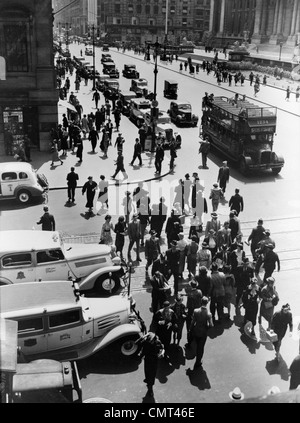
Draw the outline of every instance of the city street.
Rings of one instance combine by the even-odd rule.
[[[208,204],[208,213],[204,219],[204,224],[209,220],[212,207],[209,199],[209,193],[224,159],[220,153],[210,152],[208,159],[208,170],[201,168],[201,157],[198,153],[202,98],[205,92],[231,97],[238,93],[260,106],[264,103],[278,108],[277,130],[273,149],[284,156],[285,164],[279,175],[265,174],[246,177],[230,166],[230,178],[224,201],[217,210],[222,224],[229,216],[228,200],[238,187],[244,199],[245,209],[240,215],[243,241],[247,241],[249,234],[259,218],[263,218],[265,227],[270,229],[272,238],[276,240],[276,250],[281,261],[281,271],[274,274],[280,299],[279,306],[289,302],[294,318],[294,337],[284,338],[281,350],[283,360],[279,366],[275,365],[273,347],[269,342],[263,343],[251,341],[240,329],[242,318],[236,315],[233,307],[228,323],[217,326],[211,331],[205,348],[203,370],[193,371],[194,359],[185,358],[186,329],[184,330],[181,348],[173,348],[171,357],[172,367],[161,361],[154,391],[156,403],[172,403],[225,402],[229,400],[228,392],[238,385],[248,398],[264,395],[275,384],[282,392],[288,390],[288,367],[299,351],[299,339],[296,328],[300,322],[300,249],[298,240],[300,231],[300,191],[297,183],[300,179],[300,103],[295,103],[295,95],[291,96],[290,102],[285,101],[285,89],[273,86],[262,86],[258,98],[254,98],[253,89],[246,80],[244,86],[230,87],[224,83],[219,87],[212,74],[208,76],[202,70],[194,76],[179,71],[179,61],[171,63],[158,62],[157,97],[160,110],[168,111],[171,101],[163,97],[164,79],[176,79],[179,87],[179,99],[189,101],[195,114],[199,116],[198,126],[194,128],[173,128],[182,135],[182,147],[177,153],[176,166],[173,172],[169,171],[169,151],[165,153],[161,178],[155,177],[154,155],[149,152],[143,153],[143,167],[129,166],[133,153],[134,140],[138,135],[138,128],[123,115],[121,119],[120,130],[125,138],[124,157],[128,180],[117,183],[110,178],[114,172],[117,153],[114,143],[118,132],[113,132],[112,146],[108,149],[108,158],[103,160],[98,143],[97,154],[92,154],[89,140],[84,141],[83,162],[79,165],[75,154],[69,151],[63,165],[51,167],[51,153],[32,152],[32,165],[47,177],[50,187],[47,204],[56,221],[56,228],[66,239],[88,235],[97,243],[104,220],[105,213],[87,216],[85,207],[86,197],[81,194],[81,188],[91,174],[98,183],[101,173],[110,181],[109,192],[110,214],[115,225],[118,216],[123,214],[121,204],[125,191],[133,191],[139,181],[143,181],[153,204],[163,195],[172,202],[177,181],[187,173],[198,172],[205,186],[205,194]],[[145,393],[143,364],[135,359],[121,359],[112,347],[78,363],[84,398],[103,397],[115,402],[142,403]],[[2,201],[0,205],[0,230],[17,229],[40,229],[36,224],[43,212],[43,201],[36,201],[28,207],[21,206],[12,201]],[[143,56],[110,48],[110,52],[120,72],[120,90],[129,90],[131,80],[121,76],[124,64],[135,63],[141,77],[148,79],[149,90],[153,90],[154,80],[154,64],[144,60]],[[149,309],[151,303],[150,286],[145,280],[145,260],[142,252],[142,261],[132,276],[132,293],[148,328],[153,316]],[[77,95],[85,114],[96,111],[92,99],[92,80],[86,87],[82,81],[80,92],[75,93],[74,75],[71,79],[71,90]],[[71,166],[75,166],[80,178],[74,205],[67,203],[66,178]],[[101,49],[96,47],[96,67],[102,74]],[[70,44],[71,55],[79,56],[83,45]],[[189,232],[189,216],[184,225],[185,235]],[[183,294],[187,285],[185,280],[180,287]],[[60,120],[66,110],[60,107]],[[250,248],[246,246],[246,255],[250,258]],[[105,102],[101,92],[100,106]],[[85,57],[87,61],[92,62],[92,57]],[[166,243],[162,243],[162,249],[166,250]]]

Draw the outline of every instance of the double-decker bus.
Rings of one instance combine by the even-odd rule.
[[[244,96],[239,96],[237,93],[234,98],[228,98],[223,96],[217,97],[210,96],[203,98],[202,107],[203,113],[200,132],[200,136],[208,139],[212,147],[218,150],[230,160],[238,165],[240,171],[245,175],[252,171],[270,169],[274,174],[278,174],[284,165],[284,158],[273,150],[274,136],[276,131],[277,113],[277,108],[273,107],[260,107],[246,100]]]

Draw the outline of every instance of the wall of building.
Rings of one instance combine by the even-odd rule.
[[[36,1],[32,0],[13,1],[9,0],[2,0],[0,6],[0,54],[6,61],[6,81],[0,81],[0,155],[5,154],[4,136],[5,130],[9,129],[13,132],[14,140],[16,144],[22,140],[25,133],[28,134],[34,146],[40,150],[48,150],[50,138],[49,130],[58,122],[57,106],[58,96],[56,88],[56,76],[54,72],[52,7],[51,0]]]

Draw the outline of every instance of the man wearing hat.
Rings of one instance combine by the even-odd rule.
[[[210,143],[207,137],[205,137],[205,139],[201,141],[200,142],[199,155],[201,152],[202,158],[202,168],[204,169],[208,169],[207,164],[207,157],[210,151]]]
[[[212,212],[211,215],[211,220],[207,222],[205,230],[205,236],[207,237],[209,233],[209,232],[212,228],[217,234],[221,228],[221,224],[219,218],[218,220],[218,215],[216,212]]]
[[[187,313],[186,324],[188,336],[187,343],[190,344],[192,339],[191,340],[190,334],[191,336],[190,329],[193,313],[195,309],[200,307],[202,298],[203,297],[202,292],[199,288],[198,290],[198,285],[197,281],[193,280],[192,279],[189,283],[189,287],[187,290],[187,301],[186,305],[187,309]]]
[[[242,299],[243,307],[245,308],[244,323],[246,326],[247,322],[251,322],[252,326],[251,331],[251,336],[255,336],[254,328],[257,322],[257,318],[258,310],[260,299],[260,290],[256,278],[253,278],[250,283],[250,284],[246,289],[243,294]]]
[[[125,139],[122,137],[122,133],[119,132],[118,137],[117,135],[116,140],[114,146],[114,147],[118,147],[117,148],[118,153],[119,151],[123,152],[123,144],[125,143]]]
[[[251,243],[251,247],[250,245],[252,256],[253,256],[253,260],[256,260],[257,256],[256,251],[258,247],[258,243],[263,239],[264,235],[265,228],[263,226],[263,219],[259,219],[255,228],[253,228],[248,238],[248,243],[252,242]]]
[[[138,131],[140,142],[142,148],[142,152],[144,152],[145,148],[145,142],[147,137],[147,133],[146,126],[144,123],[139,129]]]
[[[87,202],[85,207],[89,208],[89,213],[91,213],[93,208],[93,203],[96,191],[98,186],[96,182],[94,181],[92,176],[88,176],[88,181],[83,185],[82,190],[82,194],[83,196],[85,192],[86,194]]]
[[[169,300],[163,303],[163,308],[159,309],[154,315],[154,322],[156,326],[155,332],[163,344],[166,352],[164,357],[169,360],[167,353],[170,345],[173,331],[177,322],[177,318],[175,312],[171,309]]]
[[[280,311],[275,312],[272,318],[271,323],[271,329],[277,334],[278,340],[273,342],[274,348],[275,348],[276,360],[279,360],[279,353],[282,341],[286,333],[288,327],[289,325],[289,330],[290,336],[292,336],[293,328],[293,317],[290,308],[289,303],[282,306]]]
[[[168,267],[168,280],[173,274],[174,280],[174,295],[176,296],[178,293],[179,271],[180,252],[177,248],[177,241],[174,240],[170,243],[171,247],[166,252],[166,259]]]
[[[118,151],[118,155],[117,159],[115,163],[116,163],[116,169],[114,175],[110,178],[115,179],[116,175],[121,171],[123,174],[124,179],[127,179],[128,177],[124,167],[124,156],[123,156],[121,151]]]
[[[279,300],[279,296],[276,289],[275,284],[275,280],[272,276],[266,279],[266,285],[262,287],[260,294],[262,300],[260,306],[260,310],[258,319],[258,323],[261,324],[262,320],[262,316],[268,322],[268,326],[267,330],[271,329],[271,323],[274,312],[274,306],[278,304]]]
[[[150,281],[152,288],[151,296],[152,298],[152,313],[155,314],[159,308],[162,308],[165,301],[167,301],[167,292],[169,288],[168,285],[167,281],[162,273],[158,271],[157,270],[151,278],[150,277]]]
[[[281,271],[280,270],[280,262],[278,254],[274,252],[274,244],[270,243],[266,245],[266,249],[267,248],[263,262],[263,266],[265,270],[264,278],[264,282],[265,282],[267,278],[271,277],[276,268],[276,263],[277,265],[277,272]]]
[[[259,274],[260,269],[265,257],[268,250],[267,246],[268,244],[272,244],[275,249],[276,244],[274,240],[270,238],[270,230],[266,229],[263,234],[263,239],[260,241],[258,243],[256,252],[257,260],[255,267],[255,274]]]
[[[150,230],[150,238],[146,240],[145,245],[145,257],[147,261],[145,269],[147,274],[149,266],[156,260],[161,253],[159,241],[159,238],[156,237],[156,233],[154,230]]]
[[[202,360],[204,352],[204,349],[206,342],[208,334],[208,330],[213,326],[212,316],[209,312],[207,308],[208,301],[209,301],[207,297],[203,297],[201,301],[201,307],[194,310],[191,323],[190,330],[191,334],[191,338],[196,341],[196,360],[193,368],[202,367]]]
[[[142,261],[139,254],[140,246],[141,231],[140,228],[140,222],[138,218],[138,213],[134,213],[132,217],[132,221],[128,224],[128,234],[129,238],[128,255],[128,260],[131,261],[131,250],[134,244],[136,244],[136,253],[137,257],[136,260],[138,261]]]
[[[198,250],[197,256],[197,260],[199,264],[200,268],[201,266],[205,266],[209,271],[212,261],[212,256],[211,252],[208,247],[208,245],[206,242],[202,242],[201,249]]]
[[[223,192],[221,188],[219,187],[218,183],[214,183],[210,193],[209,199],[211,199],[212,203],[212,207],[214,212],[217,211],[220,201],[223,196]]]
[[[135,141],[133,157],[131,162],[130,163],[131,166],[133,166],[136,159],[138,158],[139,162],[139,166],[142,166],[142,160],[141,156],[142,150],[141,144],[139,138],[136,138]]]
[[[252,268],[249,263],[249,260],[246,256],[243,260],[243,264],[237,266],[235,271],[234,273],[236,284],[236,305],[235,303],[236,308],[238,308],[240,300],[244,292],[250,284],[254,276],[254,272]]]
[[[44,213],[38,222],[36,222],[39,226],[41,223],[42,227],[42,230],[45,231],[55,231],[55,220],[53,215],[49,213],[48,205],[43,207]]]
[[[244,203],[243,198],[239,193],[239,189],[235,189],[235,195],[234,195],[230,198],[229,203],[230,210],[236,210],[238,216],[240,212],[243,212],[244,207]]]
[[[230,173],[229,168],[227,165],[227,161],[223,161],[223,165],[222,166],[219,170],[217,182],[219,182],[220,188],[221,188],[223,193],[225,193],[226,189],[226,186],[229,180]]]

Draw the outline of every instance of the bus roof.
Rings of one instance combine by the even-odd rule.
[[[0,231],[0,254],[5,253],[47,249],[56,248],[60,247],[60,237],[59,232],[55,231],[25,230],[9,230],[7,231]]]
[[[253,117],[261,117],[255,114],[254,109],[258,110],[261,116],[261,110],[265,110],[264,116],[276,117],[276,107],[261,107],[252,103],[247,100],[242,100],[238,99],[236,105],[234,102],[234,98],[228,98],[223,96],[221,97],[214,97],[212,104],[238,117],[242,110],[250,111],[252,108],[253,112],[248,112],[248,116],[253,114]],[[266,112],[269,110],[269,113]]]

